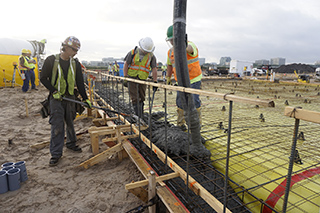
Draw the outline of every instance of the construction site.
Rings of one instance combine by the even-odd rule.
[[[143,119],[129,116],[133,111],[127,90],[120,82],[122,78],[95,71],[86,70],[87,83],[93,104],[102,108],[87,111],[76,119],[75,123],[86,121],[78,132],[83,132],[85,140],[81,142],[88,151],[85,156],[78,159],[67,170],[77,167],[76,172],[86,176],[96,171],[103,173],[98,167],[129,158],[141,173],[145,180],[136,175],[127,177],[127,182],[121,184],[126,191],[142,200],[142,204],[136,206],[142,209],[150,204],[150,189],[157,195],[156,210],[175,212],[319,212],[319,149],[317,133],[319,126],[319,105],[320,87],[316,84],[308,84],[289,81],[271,82],[264,79],[258,80],[227,78],[211,78],[203,79],[201,91],[157,83],[158,89],[153,97],[152,91],[153,82],[141,82],[148,85],[149,92]],[[176,116],[175,94],[177,90],[199,93],[202,101],[202,117],[201,136],[202,142],[211,155],[209,159],[191,155],[189,148],[192,144],[189,130],[183,131],[175,126]],[[29,155],[38,156],[40,164],[46,156],[41,153],[49,143],[39,139],[37,144],[33,139],[23,139],[29,141],[30,148],[18,155],[31,160]],[[32,118],[35,122],[43,120],[39,114],[39,104],[29,102],[29,118],[20,112],[19,118],[24,120]],[[19,147],[18,138],[5,134],[13,140],[13,145],[6,145],[7,141],[2,142],[3,152],[8,154]],[[34,179],[33,188],[38,188],[32,165],[28,167],[30,177]],[[7,193],[2,195],[3,199],[10,197],[14,200],[14,194]],[[14,156],[7,157],[3,154],[1,161],[7,161]],[[292,181],[288,189],[287,182],[290,176]],[[1,90],[15,90],[15,87]],[[138,208],[131,212],[139,212]],[[24,107],[24,101],[19,105]],[[34,190],[28,188],[29,193]],[[30,183],[25,184],[26,189]]]
[[[188,134],[175,127],[176,115],[176,108],[174,91],[181,90],[187,91],[189,89],[162,85],[154,98],[149,94],[153,103],[151,116],[145,118],[146,123],[149,119],[149,129],[138,131],[133,128],[131,134],[138,134],[141,139],[130,139],[131,143],[148,163],[165,184],[190,212],[220,212],[224,211],[237,212],[282,212],[282,207],[286,206],[288,212],[317,212],[319,208],[319,170],[319,162],[317,139],[316,133],[319,126],[317,122],[319,97],[319,85],[313,84],[302,84],[291,82],[272,82],[263,80],[229,79],[204,79],[202,90],[197,92],[201,95],[202,107],[202,119],[201,134],[205,147],[212,153],[209,161],[190,155],[188,148],[190,141]],[[103,100],[107,106],[118,111],[130,113],[129,98],[123,90],[122,84],[117,83],[113,76],[103,75],[94,79],[106,78],[101,82],[93,82],[97,96]],[[86,168],[100,161],[91,159],[80,165]],[[286,188],[290,167],[292,178],[290,188]],[[135,184],[138,188],[139,182],[126,185],[126,188],[132,190]],[[312,113],[305,117],[298,118],[297,114]],[[137,160],[136,164],[142,172],[143,166]],[[301,123],[297,126],[296,121],[302,119]],[[101,126],[101,134],[106,130]],[[118,125],[125,125],[122,120]],[[147,115],[149,109],[145,108]],[[290,159],[294,160],[291,165]]]
[[[19,57],[17,53],[0,54],[0,58],[3,74],[0,93],[3,100],[0,104],[3,114],[1,120],[0,163],[25,161],[29,179],[20,185],[18,190],[0,193],[0,212],[49,212],[53,211],[73,213],[92,212],[139,212],[206,213],[223,212],[246,213],[316,213],[320,212],[320,147],[319,143],[320,113],[320,83],[316,81],[311,74],[284,71],[256,76],[238,76],[232,75],[203,77],[201,81],[201,89],[193,89],[180,83],[166,84],[159,75],[157,82],[112,75],[103,70],[82,68],[87,94],[92,104],[93,108],[83,108],[74,120],[78,143],[83,153],[75,154],[66,149],[59,165],[48,168],[50,136],[50,124],[42,106],[49,93],[39,81],[39,62],[43,61],[45,41],[31,41],[26,42],[38,63],[36,74],[38,91],[21,93],[22,79],[16,63]],[[136,114],[126,81],[147,86],[142,116]],[[185,105],[189,107],[184,113],[186,130],[177,126],[177,110],[176,97],[178,92],[184,95]],[[174,14],[175,28],[184,29],[183,12]],[[177,30],[180,40],[175,44],[185,51],[185,34]],[[193,103],[193,94],[199,95],[201,102],[201,110],[197,111]],[[189,77],[187,70],[177,68],[180,75]]]

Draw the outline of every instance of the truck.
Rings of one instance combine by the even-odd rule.
[[[234,77],[238,77],[249,76],[252,72],[253,66],[253,62],[244,61],[236,60],[231,60],[230,64],[229,73],[230,74],[236,76]]]

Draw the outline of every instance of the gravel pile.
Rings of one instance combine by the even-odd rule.
[[[305,64],[298,63],[300,64],[292,63],[294,64],[284,65],[280,66],[280,67],[275,69],[275,72],[280,73],[294,73],[294,71],[295,69],[297,73],[313,73],[315,72],[315,68],[309,65]]]

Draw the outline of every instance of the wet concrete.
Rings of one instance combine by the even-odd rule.
[[[211,154],[209,150],[204,147],[205,140],[202,136],[200,139],[200,143],[192,143],[192,139],[191,135],[187,132],[181,130],[181,128],[171,124],[158,120],[164,116],[163,112],[152,113],[151,120],[152,120],[151,129],[152,129],[151,136],[151,141],[158,147],[163,151],[168,150],[168,154],[173,154],[177,156],[181,155],[185,155],[189,153],[195,157],[205,159],[209,158]],[[150,129],[144,131],[144,134],[150,134]],[[147,113],[144,117],[148,117]]]
[[[197,158],[206,159],[210,158],[211,154],[209,150],[207,150],[203,144],[205,140],[201,137],[194,137],[192,138],[192,134],[183,131],[178,127],[174,125],[164,121],[165,112],[161,111],[160,112],[152,113],[150,119],[148,113],[144,113],[143,117],[143,121],[150,126],[152,131],[150,133],[150,128],[141,132],[149,138],[151,138],[151,141],[163,151],[168,150],[168,153],[176,155],[186,155],[188,152],[192,155]],[[121,91],[117,92],[113,90],[106,90],[99,86],[105,86],[96,84],[96,85],[100,92],[98,92],[101,97],[117,111],[128,114],[133,114],[134,112],[133,108],[127,103],[125,103],[121,97],[122,95]],[[131,123],[138,123],[137,119],[130,117],[125,118]],[[115,120],[116,125],[122,123],[119,121]],[[111,113],[110,116],[116,116]],[[102,105],[101,101],[98,105]],[[192,139],[196,140],[193,143]],[[197,111],[193,112],[197,114]],[[167,130],[167,136],[165,135]]]

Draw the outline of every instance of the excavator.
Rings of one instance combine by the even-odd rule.
[[[297,82],[302,83],[310,83],[310,76],[305,74],[300,74],[298,75],[295,69],[294,72],[297,78]]]

